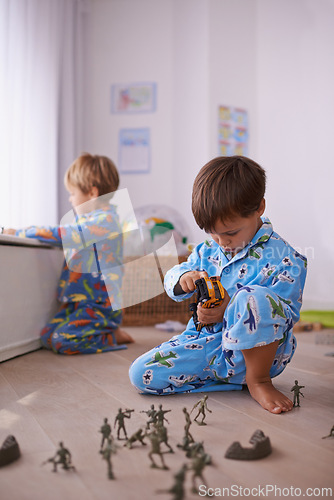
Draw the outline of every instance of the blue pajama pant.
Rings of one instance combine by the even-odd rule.
[[[266,287],[256,285],[241,287],[232,297],[224,315],[223,322],[210,327],[205,327],[198,333],[191,319],[185,331],[152,349],[135,360],[130,367],[129,374],[131,382],[141,393],[163,395],[186,392],[196,392],[240,390],[245,382],[246,368],[242,350],[265,345],[279,340],[277,351],[270,372],[272,378],[281,373],[294,354],[296,342],[292,332],[292,322],[290,310],[278,296]]]
[[[58,312],[55,316],[43,329],[40,334],[42,343],[44,347],[60,354],[87,354],[104,352],[126,347],[117,345],[113,336],[114,331],[119,327],[122,319],[122,314],[121,310],[113,311],[110,305],[85,301],[68,303],[63,304]]]

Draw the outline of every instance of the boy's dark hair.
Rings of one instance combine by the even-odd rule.
[[[255,212],[259,207],[260,203],[264,196],[266,183],[266,175],[264,169],[254,161],[246,157],[240,156],[232,156],[228,157],[222,156],[213,159],[204,165],[196,177],[194,182],[192,196],[192,211],[195,219],[199,227],[207,232],[213,231],[218,220],[224,221],[232,219],[239,216],[246,217]]]

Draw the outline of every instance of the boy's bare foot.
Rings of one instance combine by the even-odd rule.
[[[121,344],[124,343],[133,343],[135,342],[133,338],[124,330],[120,328],[117,328],[114,333],[116,338],[117,343]]]
[[[251,395],[262,407],[272,413],[277,414],[288,411],[292,410],[293,404],[291,400],[275,388],[270,380],[261,382],[262,381],[247,382],[248,388]]]
[[[272,413],[277,414],[291,410],[293,406],[292,401],[273,386],[271,380],[270,371],[278,345],[278,340],[273,343],[248,349],[242,351],[245,360],[246,368],[246,382],[251,395],[263,408]]]

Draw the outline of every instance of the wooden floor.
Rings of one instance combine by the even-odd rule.
[[[19,443],[22,455],[18,461],[0,469],[0,498],[4,500],[49,500],[61,498],[67,500],[114,499],[119,500],[172,498],[172,494],[157,494],[157,490],[168,490],[173,484],[173,476],[184,463],[190,463],[183,451],[176,446],[182,440],[184,423],[182,409],[185,405],[190,410],[201,396],[194,394],[161,397],[140,395],[130,384],[128,374],[129,363],[143,352],[172,336],[149,327],[127,329],[137,341],[126,350],[96,355],[67,357],[40,350],[0,364],[0,442],[12,433]],[[321,498],[327,495],[321,488],[334,488],[333,472],[334,438],[322,439],[330,430],[334,423],[333,400],[334,358],[325,354],[334,351],[334,346],[315,343],[315,332],[297,334],[298,346],[294,359],[285,371],[276,380],[276,386],[288,396],[296,378],[305,387],[301,407],[282,415],[269,414],[250,398],[248,391],[209,393],[208,406],[213,412],[207,416],[207,427],[192,423],[191,432],[196,441],[203,441],[206,452],[212,455],[213,465],[205,467],[204,476],[210,493],[234,497],[243,496],[273,498],[284,496],[289,498],[288,489],[297,488],[295,496],[306,494],[307,488],[317,488],[314,495]],[[163,455],[170,471],[151,469],[148,454],[148,448],[136,443],[132,450],[123,447],[123,441],[112,461],[116,480],[108,480],[106,463],[99,453],[101,435],[99,431],[105,416],[113,423],[119,407],[136,409],[127,423],[128,435],[146,423],[146,415],[139,410],[148,410],[152,402],[172,411],[166,415],[170,423],[168,427],[169,441],[176,453]],[[269,457],[256,461],[236,461],[223,458],[227,447],[236,440],[246,447],[252,434],[259,428],[271,439],[273,451]],[[52,464],[41,465],[43,461],[53,456],[60,440],[71,452],[77,472],[60,470],[56,474],[51,472]],[[203,495],[191,493],[191,472],[187,472],[186,499],[198,498]],[[248,489],[256,488],[251,496]],[[327,333],[334,336],[334,330]]]

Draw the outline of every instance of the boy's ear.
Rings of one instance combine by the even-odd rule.
[[[262,216],[265,210],[266,204],[265,200],[263,197],[262,199],[259,206],[258,211],[258,215],[261,216]]]
[[[93,186],[90,191],[89,194],[91,198],[97,198],[99,196],[99,192],[97,187],[95,186]]]

